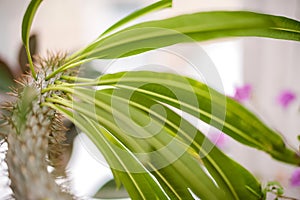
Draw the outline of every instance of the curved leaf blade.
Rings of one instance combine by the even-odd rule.
[[[122,154],[124,157],[120,156],[115,150],[113,143],[110,142],[116,138],[113,136],[109,136],[112,134],[106,130],[96,122],[82,114],[76,114],[70,111],[59,105],[51,104],[46,104],[57,110],[62,113],[77,126],[90,137],[90,138],[100,150],[110,166],[114,166],[118,165],[121,170],[123,171],[112,169],[114,175],[117,182],[121,181],[124,185],[131,197],[135,199],[167,199],[160,187],[151,176],[137,160],[132,155],[132,154],[125,149]],[[138,169],[139,173],[133,173],[126,168],[131,167]],[[64,105],[72,107],[72,103],[71,105],[66,104]],[[119,143],[119,140],[114,142]]]
[[[36,73],[35,73],[33,64],[31,56],[29,41],[30,36],[30,32],[33,20],[37,10],[40,5],[42,1],[43,0],[32,0],[28,6],[23,18],[22,25],[22,35],[21,33],[23,43],[25,46],[29,63],[32,74],[35,79],[36,77]]]
[[[252,175],[233,161],[232,161],[219,151],[214,157],[208,154],[203,159],[204,162],[206,160],[205,165],[218,184],[222,192],[224,192],[223,197],[227,199],[242,199],[246,196],[249,199],[258,199],[260,196],[260,185]],[[202,169],[198,165],[190,159],[191,155],[184,154],[181,158],[174,162],[169,166],[157,170],[153,170],[153,174],[170,197],[171,195],[173,199],[179,199],[184,196],[186,200],[189,194],[190,195],[189,191],[185,189],[188,182],[188,188],[190,188],[196,194],[201,197],[203,190],[199,190],[199,185],[203,181],[203,177],[197,177],[197,171]],[[111,92],[103,91],[101,90],[96,93],[82,89],[76,88],[74,95],[82,100],[90,102],[100,106],[100,102],[95,102],[94,98],[98,99],[104,102],[108,105],[112,100],[109,100],[112,96],[126,103],[127,101],[126,94],[124,97],[121,92],[116,93],[122,96],[117,96]],[[169,131],[173,130],[175,134],[181,127],[186,136],[198,130],[179,116],[171,110],[166,107],[165,108],[168,112],[168,120],[162,121],[169,130]],[[149,99],[144,95],[137,93],[129,100],[137,104],[132,104],[132,106],[145,112],[145,116],[148,116],[150,107],[158,102]],[[197,147],[194,151],[202,153],[207,151],[201,147],[202,141],[204,137],[202,133],[198,132],[196,137]],[[101,116],[110,121],[114,120],[113,116],[106,115],[102,112],[100,113],[96,112],[99,117]],[[123,106],[122,102],[117,101],[114,105],[118,111],[122,111]],[[143,116],[136,113],[131,113],[137,118],[136,121],[143,117]],[[232,170],[235,169],[239,176],[232,176]],[[123,142],[129,147],[134,145],[128,145],[128,141]],[[142,147],[145,147],[142,141],[139,141]],[[80,108],[87,108],[80,103]],[[143,109],[138,106],[136,105],[143,105]],[[221,159],[222,162],[217,162],[217,159]],[[121,135],[126,135],[126,133],[118,133]],[[223,170],[223,165],[226,165],[225,170]],[[122,114],[117,113],[117,117]],[[254,190],[256,195],[252,195]],[[183,122],[185,126],[181,126]],[[175,192],[172,188],[176,188]],[[125,123],[130,125],[130,122]],[[116,123],[114,127],[118,126]],[[115,136],[119,134],[116,132]],[[91,114],[89,117],[93,117]],[[181,124],[180,128],[178,126]],[[122,132],[121,130],[117,132]]]
[[[167,113],[167,119],[163,120],[163,116],[158,117],[164,121],[164,125],[175,133],[182,131],[185,135],[190,137],[193,141],[192,146],[196,152],[200,153],[204,165],[213,177],[222,191],[226,194],[224,194],[224,199],[258,199],[262,197],[262,193],[261,186],[257,180],[245,169],[237,163],[228,157],[216,147],[196,128],[186,120],[181,117],[176,113],[167,107],[163,107]],[[149,97],[135,92],[130,99],[130,104],[143,110],[145,113],[154,115],[156,116],[162,114],[158,112],[152,114],[153,110],[148,109],[157,104],[163,105],[156,101],[149,99]],[[117,93],[112,91],[98,91],[101,92],[105,92],[111,95],[116,95],[124,101],[127,101],[127,91],[120,92],[119,88]],[[180,180],[175,180],[171,184],[175,184]],[[196,135],[190,134],[196,131]]]
[[[147,153],[148,150],[154,151],[166,146],[171,140],[173,141],[172,145],[162,152],[158,151],[155,157],[150,157],[150,164],[147,164],[149,160],[142,155],[141,162],[146,164],[148,167],[154,166],[153,173],[157,174],[163,172],[168,179],[163,179],[163,183],[172,189],[167,192],[171,192],[180,199],[184,195],[186,199],[194,199],[192,197],[188,198],[187,194],[190,194],[187,188],[192,188],[193,192],[203,199],[220,199],[222,191],[215,186],[211,179],[203,170],[197,162],[192,156],[185,153],[181,142],[176,140],[163,129],[161,133],[156,135],[151,139],[137,139],[134,137],[130,137],[124,130],[120,129],[117,123],[114,123],[115,117],[119,117],[126,124],[130,124],[130,119],[121,111],[124,110],[124,105],[120,102],[114,104],[113,108],[110,105],[111,101],[111,95],[99,93],[94,94],[93,90],[89,90],[82,88],[77,88],[73,92],[74,95],[84,101],[89,101],[89,104],[80,103],[76,103],[76,106],[72,105],[74,110],[81,113],[94,120],[100,120],[99,123],[105,127],[109,131],[114,133],[114,137],[116,137],[126,145],[131,151],[136,152]],[[131,116],[136,116],[135,121],[140,122],[144,119],[149,117],[148,115],[139,111],[136,113],[136,109],[132,107],[133,115]],[[162,172],[157,169],[156,165],[160,166],[161,160],[165,160],[162,162],[173,163],[165,167],[164,167]],[[167,184],[168,182],[174,183],[174,178],[182,181],[175,184]],[[90,112],[86,111],[91,109],[90,103],[91,103],[97,106],[91,110],[94,110]],[[119,112],[115,113],[110,109],[114,109]],[[175,156],[176,160],[171,159]],[[189,162],[189,166],[185,164]],[[180,155],[177,154],[179,150]],[[152,147],[149,150],[148,147]]]
[[[295,20],[284,17],[258,13],[243,11],[215,11],[211,12],[204,12],[182,15],[162,20],[152,21],[137,24],[117,32],[102,39],[98,39],[83,49],[75,53],[66,59],[66,63],[51,74],[47,76],[47,80],[62,71],[67,69],[72,68],[95,59],[108,59],[124,57],[139,54],[148,51],[180,43],[187,43],[203,41],[226,37],[240,37],[251,36],[300,41],[300,22]]]
[[[203,171],[195,159],[183,152],[185,150],[178,151],[183,148],[179,141],[177,143],[175,138],[168,134],[162,126],[162,133],[157,134],[150,139],[140,139],[136,142],[141,146],[142,150],[147,152],[146,147],[150,145],[150,151],[158,151],[159,154],[154,157],[150,157],[150,164],[149,165],[154,166],[153,173],[156,174],[163,174],[166,179],[164,183],[172,183],[171,188],[175,187],[172,192],[180,199],[184,194],[186,199],[192,199],[192,197],[186,188],[191,188],[198,196],[204,199],[214,199],[219,196],[220,198],[219,190],[214,185],[208,176]],[[103,112],[96,114],[99,116],[103,116],[111,122],[117,120],[114,118],[119,117],[129,127],[131,119],[138,123],[139,123],[145,119],[149,118],[148,114],[140,111],[133,107],[130,108],[132,119],[126,115],[126,103],[114,98],[116,96],[104,94],[99,91],[93,96],[85,96],[85,100],[96,98],[96,100],[91,101],[100,107],[99,100],[111,106],[112,111],[108,112],[111,114],[105,116]],[[162,169],[158,169],[158,173],[156,170],[156,163],[160,163],[162,159],[171,163]],[[128,134],[121,129],[115,134],[119,134],[123,137]],[[158,149],[168,146],[168,151],[159,152]],[[156,130],[158,129],[152,126],[152,131],[145,129],[145,131],[150,131],[150,133],[146,134],[150,136],[153,129]],[[175,183],[176,178],[182,181]],[[170,141],[173,141],[173,145],[168,145]],[[155,125],[159,126],[162,124],[158,123]],[[111,101],[116,103],[111,105]],[[176,160],[171,159],[175,156]],[[112,110],[119,111],[117,113]],[[114,126],[118,126],[117,122]],[[127,145],[128,142],[123,141]],[[138,149],[133,149],[131,150],[135,151]],[[189,162],[189,166],[185,164]],[[180,152],[183,153],[180,157]]]
[[[107,29],[106,31],[101,34],[100,38],[117,29],[129,22],[142,16],[152,12],[157,11],[162,9],[167,8],[172,6],[172,0],[161,0],[159,1],[154,3],[148,6],[138,10],[132,13],[119,21]]]
[[[120,20],[111,26],[99,36],[97,40],[103,39],[102,38],[105,36],[119,28],[124,25],[142,16],[152,12],[161,10],[172,6],[172,0],[161,0],[159,1],[154,3],[146,7],[140,9],[130,14],[124,18]],[[71,55],[67,60],[67,62],[71,60],[75,57],[83,53],[82,51],[78,51]]]
[[[183,15],[162,20],[145,22],[129,27],[101,40],[97,40],[80,52],[83,53],[73,60],[82,60],[87,57],[90,58],[102,58],[100,59],[123,57],[138,54],[147,51],[175,44],[179,43],[201,41],[225,37],[253,36],[300,41],[300,22],[298,21],[283,17],[257,13],[242,11],[216,11],[212,12],[206,12]]]
[[[29,41],[30,33],[30,31],[33,19],[39,6],[43,0],[31,0],[30,4],[28,5],[27,9],[23,18],[22,25],[22,40],[25,46],[27,46]]]
[[[300,159],[298,155],[286,147],[281,136],[269,128],[254,115],[237,102],[223,95],[201,83],[192,79],[186,78],[189,84],[185,86],[182,82],[182,77],[174,74],[150,72],[143,71],[145,72],[123,72],[111,75],[105,75],[99,78],[98,84],[108,85],[141,93],[151,97],[152,98],[185,111],[209,124],[214,126],[243,144],[262,150],[269,154],[276,159],[291,164],[299,165]],[[185,94],[196,95],[199,108],[194,105],[190,105],[190,101],[188,98],[184,98],[178,101],[170,91],[164,88],[168,88],[173,91],[177,91]],[[217,111],[216,113],[212,113],[211,106],[213,105]],[[187,90],[188,87],[193,87],[192,91]],[[226,108],[225,119],[222,117]],[[144,85],[142,89],[138,87]],[[224,105],[224,97],[226,101]]]
[[[28,69],[27,63],[29,62],[27,56],[27,54],[25,46],[22,45],[19,50],[18,57],[18,62],[21,72],[23,73],[27,72],[29,68]],[[37,53],[38,45],[38,36],[35,34],[34,34],[30,36],[29,41],[29,45],[30,53],[31,55],[35,55]]]

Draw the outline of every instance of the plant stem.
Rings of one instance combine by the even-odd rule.
[[[28,57],[29,65],[32,75],[35,80],[37,80],[37,76],[35,72],[33,63],[30,52],[29,45],[26,45],[28,46],[24,49],[26,49],[27,57]]]

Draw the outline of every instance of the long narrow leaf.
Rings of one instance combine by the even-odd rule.
[[[110,166],[116,167],[120,170],[113,169],[116,178],[120,180],[124,185],[132,198],[137,199],[167,199],[160,187],[157,183],[144,168],[144,167],[140,165],[134,157],[132,157],[130,152],[124,154],[127,150],[123,148],[123,157],[115,152],[114,145],[103,135],[110,133],[98,124],[89,118],[81,115],[75,114],[75,118],[73,113],[58,105],[48,104],[62,113],[71,120],[83,131],[87,134],[103,154]],[[128,166],[136,168],[139,173],[134,173],[131,171],[127,171]]]
[[[216,11],[214,12],[207,12],[183,15],[163,20],[146,22],[129,27],[114,34],[102,40],[98,40],[83,50],[81,55],[76,59],[80,60],[86,57],[99,58],[111,58],[122,57],[136,54],[166,46],[184,42],[202,41],[212,39],[224,37],[251,36],[265,37],[290,40],[300,41],[300,22],[288,18],[264,14],[242,11]]]
[[[42,1],[43,0],[32,0],[27,8],[27,9],[23,18],[22,25],[22,39],[23,43],[25,46],[29,63],[30,67],[33,77],[36,77],[30,51],[29,41],[30,35],[31,25],[37,10]]]
[[[154,154],[155,158],[150,156],[151,166],[154,166],[154,172],[155,174],[157,166],[161,169],[161,162],[171,164],[163,168],[164,172],[160,171],[160,173],[164,174],[168,179],[163,182],[166,186],[169,181],[173,182],[174,175],[178,180],[183,180],[179,183],[173,184],[168,184],[171,188],[176,187],[172,191],[176,197],[183,192],[185,192],[185,197],[188,193],[186,189],[191,188],[193,192],[203,199],[218,199],[221,195],[219,189],[215,187],[211,180],[192,157],[187,155],[182,148],[183,147],[180,141],[176,142],[175,138],[167,133],[163,129],[161,133],[156,135],[150,139],[136,139],[137,143],[132,144],[128,139],[130,136],[121,129],[118,128],[118,124],[109,124],[114,122],[114,118],[117,117],[129,126],[130,122],[130,118],[126,117],[122,111],[124,107],[122,103],[118,102],[113,108],[109,106],[111,100],[111,96],[96,93],[95,97],[92,91],[77,88],[73,94],[84,101],[89,101],[97,106],[93,110],[95,111],[96,115],[92,112],[88,111],[91,107],[82,103],[75,103],[79,105],[73,105],[73,109],[88,116],[90,118],[96,120],[100,120],[99,123],[103,125],[108,130],[114,133],[114,136],[120,139],[131,151],[135,152],[139,149],[133,148],[138,144],[143,147],[142,152],[147,151],[147,144],[151,146],[155,151],[167,146],[167,148]],[[139,112],[135,113],[136,109],[132,109],[133,115],[131,116],[136,116],[136,122],[140,122],[141,119],[150,117],[147,114]],[[115,109],[119,112],[115,114],[107,109]],[[166,145],[171,141],[173,145]],[[142,162],[146,162],[148,161],[142,158]],[[189,166],[185,164],[189,162]],[[103,105],[104,102],[107,105]]]
[[[30,33],[30,31],[33,19],[36,12],[38,8],[42,1],[43,0],[32,0],[27,8],[27,9],[23,18],[22,25],[22,40],[25,45],[27,45],[29,41]]]
[[[149,72],[128,72],[111,75],[106,75],[101,77],[98,84],[113,85],[116,87],[145,94],[156,100],[163,102],[185,111],[218,128],[238,141],[242,143],[256,148],[265,151],[278,160],[297,165],[300,163],[300,159],[298,155],[286,147],[282,138],[275,132],[262,123],[257,117],[235,101],[209,88],[205,85],[194,80],[187,78],[188,84],[182,82],[182,77],[172,74]],[[176,91],[183,94],[188,97],[196,96],[199,106],[191,104],[190,98],[182,98],[179,100],[169,91]],[[192,90],[186,89],[192,87]]]
[[[254,36],[289,40],[300,41],[300,22],[295,20],[284,17],[243,11],[215,11],[211,12],[205,12],[183,15],[162,20],[152,21],[141,23],[122,30],[102,39],[98,39],[83,49],[67,58],[67,62],[47,77],[49,79],[59,72],[79,65],[90,61],[94,59],[107,59],[123,57],[139,54],[148,51],[180,43],[188,43],[226,37]]]
[[[193,140],[192,145],[195,151],[203,155],[202,161],[206,167],[225,194],[224,197],[231,199],[257,199],[262,197],[261,188],[260,184],[257,181],[248,171],[221,152],[218,148],[214,147],[211,142],[207,140],[203,134],[199,131],[194,126],[167,107],[164,107],[166,113],[167,119],[163,119],[164,115],[158,118],[163,120],[165,126],[177,133],[184,132],[184,135],[189,136],[191,140]],[[149,108],[155,105],[159,104],[159,102],[151,100],[147,96],[135,93],[130,97],[130,104],[143,110],[148,114],[149,113],[153,114]],[[110,95],[117,96],[125,101],[128,101],[126,91],[121,92],[119,89],[118,92],[109,91],[105,90],[100,92],[106,92]],[[174,180],[173,184],[180,181]],[[162,113],[156,112],[156,116]],[[237,176],[232,176],[234,172]]]
[[[121,27],[123,25],[135,19],[151,12],[159,10],[173,6],[172,5],[172,0],[161,0],[159,1],[154,3],[148,6],[134,12],[122,19],[110,27],[104,32],[102,34],[100,37],[102,37],[105,35],[106,35],[114,30]]]
[[[130,14],[124,18],[122,18],[122,19],[111,26],[99,36],[97,40],[99,40],[101,39],[110,33],[128,23],[142,16],[152,12],[157,11],[162,9],[167,8],[172,6],[172,0],[161,0],[159,1],[154,3],[146,7],[144,7]],[[69,61],[76,57],[81,55],[83,52],[82,50],[70,55],[72,56],[68,58],[67,61]]]
[[[214,157],[209,154],[204,157],[205,165],[216,181],[219,185],[220,189],[224,192],[223,197],[227,199],[242,199],[246,197],[249,199],[258,199],[260,196],[260,186],[252,175],[233,161],[217,150],[212,150]],[[176,161],[170,165],[154,171],[153,173],[167,193],[175,199],[179,199],[184,196],[186,200],[190,194],[184,187],[190,181],[189,188],[201,197],[203,190],[199,190],[203,178],[198,178],[196,169],[200,170],[199,165],[194,163],[185,153]],[[164,126],[169,128],[169,131],[173,130],[175,134],[180,129],[186,135],[196,139],[197,145],[196,151],[202,153],[208,150],[202,148],[201,146],[204,136],[199,132],[190,124],[186,121],[181,119],[179,116],[169,109],[165,107],[168,112]],[[74,94],[75,95],[85,100],[100,106],[100,102],[94,101],[94,98],[101,99],[101,103],[109,104],[112,100],[105,100],[108,98],[116,98],[122,101],[117,101],[114,105],[118,111],[122,111],[126,106],[122,104],[125,103],[129,100],[119,91],[116,93],[101,91],[94,92],[77,88]],[[145,96],[137,93],[130,98],[130,102],[134,102],[133,106],[142,109],[138,105],[143,106],[146,116],[148,116],[148,112],[147,108],[151,107],[158,102],[149,99]],[[102,112],[100,113],[96,112],[98,116],[102,116],[109,121],[114,121],[114,118],[111,117]],[[136,116],[135,121],[139,121],[144,116],[137,113],[132,113],[132,117]],[[233,169],[235,169],[239,176],[231,176]],[[80,104],[80,108],[87,110],[86,106]],[[147,143],[153,144],[153,140],[146,140]],[[122,113],[116,113],[117,117],[121,117]],[[122,130],[118,130],[120,135],[126,135],[126,133],[121,134]],[[195,131],[197,132],[197,136],[192,136]],[[181,165],[184,163],[189,163],[189,165]],[[146,146],[139,140],[142,146]],[[125,123],[129,126],[130,122]],[[218,160],[222,160],[222,162],[218,162]],[[200,184],[197,180],[201,180]],[[176,187],[176,191],[172,189]],[[192,172],[190,175],[187,173]]]

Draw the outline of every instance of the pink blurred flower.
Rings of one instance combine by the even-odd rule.
[[[296,98],[295,92],[294,94],[292,91],[288,90],[284,90],[282,91],[281,92],[278,97],[277,100],[279,104],[280,105],[284,108],[287,108]]]
[[[299,187],[300,185],[300,168],[297,168],[292,174],[290,180],[290,185],[295,187]]]
[[[233,97],[236,100],[240,102],[243,102],[249,99],[251,95],[252,90],[252,86],[249,84],[245,84],[245,85],[240,87],[236,87],[235,93]]]
[[[226,136],[223,132],[219,131],[215,131],[215,132],[210,133],[209,132],[208,137],[211,141],[213,143],[218,147],[220,148],[224,146],[226,142]]]

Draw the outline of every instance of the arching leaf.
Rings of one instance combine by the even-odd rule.
[[[151,12],[159,10],[173,6],[172,5],[172,0],[161,0],[159,1],[154,3],[148,6],[134,12],[127,16],[111,26],[106,31],[102,33],[101,37],[108,34],[109,33],[127,23],[135,19]]]
[[[62,113],[72,121],[73,121],[76,126],[86,133],[103,154],[105,158],[110,166],[118,167],[119,170],[112,168],[117,182],[121,181],[124,185],[131,197],[135,199],[167,199],[165,195],[153,178],[149,173],[132,155],[129,151],[120,144],[110,132],[106,130],[95,121],[86,116],[82,114],[76,114],[70,111],[59,105],[49,104],[48,105]],[[117,152],[115,152],[116,149],[113,144],[118,144],[118,148],[122,149],[123,157]],[[128,166],[137,169],[140,173],[133,173],[132,171],[128,171]],[[111,143],[112,139],[115,143]],[[107,136],[109,139],[108,141]]]
[[[74,58],[72,62],[89,58],[114,58],[128,56],[138,54],[147,51],[179,43],[187,42],[200,41],[226,37],[253,36],[300,41],[300,22],[288,18],[264,14],[242,11],[215,11],[211,12],[205,12],[183,15],[162,20],[152,21],[142,23],[129,27],[101,40],[97,40],[81,51],[81,54]]]
[[[164,119],[165,116],[161,116],[162,112],[156,112],[150,109],[153,106],[158,104],[164,106],[156,101],[151,100],[148,96],[137,93],[132,94],[129,102],[131,106],[137,107],[146,113],[159,118],[164,121],[164,125],[175,133],[182,134],[183,140],[187,140],[187,144],[191,146],[194,150],[202,156],[202,162],[219,186],[222,191],[224,191],[224,198],[231,199],[257,199],[263,196],[260,185],[256,179],[245,169],[237,163],[228,157],[208,140],[199,130],[186,120],[167,107],[164,107],[167,118]],[[119,98],[128,103],[128,93],[117,88],[118,92],[107,90],[103,90],[102,92]],[[179,180],[174,180],[173,184],[178,184]],[[190,140],[186,139],[190,136]],[[159,171],[165,170],[163,169]]]
[[[204,12],[182,15],[162,20],[152,21],[137,24],[119,31],[105,38],[96,40],[83,49],[76,52],[66,59],[66,63],[51,74],[45,79],[49,79],[59,72],[77,66],[95,59],[107,59],[124,57],[139,54],[148,51],[176,44],[181,43],[189,43],[227,37],[232,37],[251,36],[272,38],[289,40],[300,41],[300,22],[295,20],[284,17],[257,13],[244,11],[213,11],[211,12]]]
[[[188,143],[187,146],[194,142],[194,151],[203,155],[207,150],[201,147],[204,136],[194,127],[174,112],[166,107],[168,119],[162,122],[168,131],[164,132],[160,136],[156,135],[156,140],[144,140],[136,139],[136,141],[129,140],[126,136],[127,134],[114,122],[116,118],[124,120],[126,125],[130,126],[131,120],[141,123],[143,118],[148,118],[150,107],[157,103],[146,96],[138,93],[134,95],[129,99],[122,95],[121,89],[117,89],[117,93],[103,91],[101,90],[96,92],[92,90],[81,88],[76,88],[73,92],[75,96],[83,101],[90,102],[92,106],[85,105],[81,103],[77,106],[72,106],[76,111],[87,114],[90,119],[98,120],[102,118],[115,125],[110,127],[102,122],[98,121],[103,125],[111,132],[114,130],[114,136],[118,138],[133,152],[139,151],[139,145],[142,147],[140,151],[147,151],[149,145],[155,147],[157,142],[161,142],[166,145],[165,139],[175,134],[180,129],[179,135],[184,135],[191,138],[195,137],[195,141]],[[227,157],[215,148],[213,156],[209,153],[203,159],[205,166],[219,185],[223,198],[230,199],[243,199],[245,196],[248,199],[259,199],[261,196],[261,190],[260,185],[252,175],[236,163]],[[203,169],[191,158],[195,155],[184,153],[168,165],[153,171],[152,173],[157,179],[168,195],[174,199],[179,199],[183,196],[186,200],[190,194],[187,188],[189,188],[198,196],[204,199],[210,199],[213,197],[202,196],[207,190],[200,185],[204,182],[207,186],[207,183],[199,173]],[[126,116],[126,102],[131,101],[131,116]],[[155,164],[144,163],[150,167],[156,164],[155,159],[150,162]],[[233,169],[240,176],[231,176]],[[165,154],[161,159],[167,159],[171,155]],[[181,145],[177,145],[172,151],[180,149]],[[134,112],[135,108],[144,112]],[[181,136],[181,142],[184,142],[185,138]],[[191,134],[196,132],[196,137]],[[86,112],[92,108],[92,112]],[[222,163],[217,161],[222,159]],[[117,113],[112,112],[115,109]]]
[[[285,162],[298,165],[300,163],[300,159],[298,155],[286,147],[281,136],[269,128],[254,115],[237,102],[223,95],[201,83],[192,79],[186,78],[184,83],[182,77],[177,75],[164,73],[148,72],[127,72],[123,73],[102,76],[98,81],[98,85],[110,85],[127,90],[138,92],[147,95],[154,99],[168,104],[184,111],[223,131],[225,133],[242,143],[264,151],[276,159]],[[178,100],[171,91],[176,91],[182,94],[182,98]],[[197,97],[197,105],[190,102],[192,97]]]
[[[86,115],[89,119],[96,120],[120,141],[132,152],[138,153],[140,162],[144,164],[153,173],[158,174],[162,174],[164,178],[162,182],[166,185],[170,182],[172,183],[167,185],[173,193],[179,200],[185,193],[185,199],[194,199],[192,197],[188,198],[187,194],[191,194],[188,191],[189,188],[198,196],[203,199],[218,199],[222,196],[222,190],[216,187],[209,176],[203,171],[198,162],[194,157],[186,153],[187,146],[173,136],[167,133],[165,127],[157,134],[149,139],[139,139],[120,128],[115,121],[117,117],[120,122],[129,125],[131,119],[127,117],[122,103],[118,103],[112,107],[110,105],[111,101],[111,96],[96,93],[95,99],[93,90],[88,90],[81,88],[76,88],[73,94],[82,100],[90,102],[87,104],[79,102],[75,103],[72,107],[75,111]],[[143,123],[149,116],[145,113],[138,110],[133,107],[131,109],[137,123]],[[149,129],[145,129],[145,134],[149,136],[151,133]],[[164,147],[167,146],[163,153],[158,150]],[[149,152],[156,151],[154,158]],[[171,184],[176,180],[180,180],[182,181],[175,184]],[[91,107],[90,103],[94,102],[95,107]],[[171,140],[173,145],[167,145]],[[139,134],[139,132],[136,133],[130,132],[132,134]],[[60,99],[58,102],[63,103]],[[161,125],[156,123],[155,123],[157,126]],[[161,161],[164,164],[161,166]]]
[[[23,43],[25,46],[29,63],[29,64],[33,77],[36,78],[36,76],[32,60],[30,49],[29,40],[30,36],[30,32],[33,20],[37,10],[40,5],[42,1],[43,0],[31,0],[30,4],[28,5],[27,9],[23,18],[22,25],[22,35],[21,33]]]
[[[19,64],[20,69],[22,73],[24,73],[28,71],[29,69],[27,64],[29,63],[27,56],[26,49],[23,45],[22,46],[19,50],[18,58]],[[34,34],[30,36],[29,41],[29,45],[30,53],[31,55],[35,55],[37,53],[38,43],[38,38],[36,34]]]

